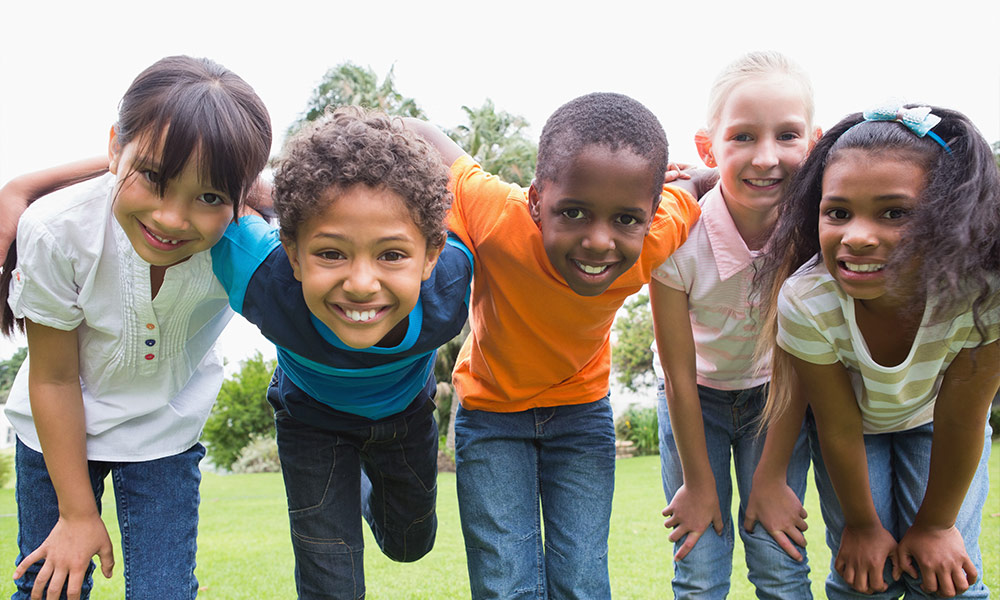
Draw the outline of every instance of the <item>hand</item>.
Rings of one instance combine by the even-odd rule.
[[[662,512],[663,516],[668,517],[663,526],[674,529],[669,538],[674,544],[686,535],[686,539],[675,554],[674,560],[681,561],[692,549],[706,529],[711,525],[720,536],[723,531],[723,522],[716,491],[713,485],[710,491],[703,493],[696,493],[685,484],[678,489],[669,505]]]
[[[806,547],[806,540],[803,533],[808,527],[805,520],[808,514],[795,494],[785,481],[769,482],[755,478],[747,504],[743,526],[745,530],[752,531],[756,522],[760,524],[783,550],[796,561],[801,561],[803,558],[797,547]]]
[[[887,590],[888,586],[883,577],[884,566],[887,558],[892,558],[894,566],[897,562],[896,555],[896,542],[892,535],[879,524],[868,527],[845,527],[842,534],[840,547],[834,564],[836,570],[849,585],[859,592],[870,594]]]
[[[893,576],[897,579],[902,571],[914,578],[922,577],[921,588],[928,593],[944,597],[951,597],[965,592],[978,578],[978,573],[966,551],[961,534],[956,527],[942,528],[919,527],[914,525],[904,535],[897,548],[898,560],[894,563]]]
[[[664,183],[669,184],[681,179],[686,180],[691,178],[691,172],[696,171],[696,166],[691,164],[670,162],[667,166],[667,170],[665,174]]]
[[[97,514],[78,519],[67,519],[61,516],[44,542],[18,564],[13,575],[15,579],[22,577],[29,567],[41,560],[45,561],[36,577],[31,597],[35,600],[40,600],[47,587],[48,591],[45,597],[49,599],[58,599],[63,586],[67,586],[67,600],[79,600],[83,580],[92,557],[98,555],[103,575],[107,578],[111,577],[114,564],[113,550],[105,525]]]

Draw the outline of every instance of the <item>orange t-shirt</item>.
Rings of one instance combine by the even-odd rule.
[[[470,311],[471,333],[458,357],[452,381],[465,409],[512,412],[538,407],[578,404],[595,401],[607,395],[611,354],[610,331],[616,313],[626,299],[650,280],[652,270],[682,244],[701,211],[695,199],[685,191],[667,186],[637,262],[599,296],[587,297],[576,294],[550,263],[543,246],[541,233],[529,214],[526,190],[485,173],[472,158],[464,154],[451,166],[451,183],[455,198],[447,225],[474,252],[475,264]]]

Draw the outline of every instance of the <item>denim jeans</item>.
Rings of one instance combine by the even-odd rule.
[[[610,599],[607,553],[615,467],[614,428],[610,403],[607,397],[595,402],[506,413],[458,409],[455,426],[457,490],[473,598]]]
[[[299,599],[356,599],[365,597],[362,518],[367,521],[382,552],[394,561],[413,562],[429,552],[435,540],[437,521],[435,512],[438,438],[437,427],[433,417],[434,403],[429,399],[420,410],[408,416],[379,422],[371,426],[338,431],[318,428],[294,419],[282,408],[275,412],[278,448],[287,497],[292,542],[295,559],[295,580]]]
[[[899,541],[912,523],[924,497],[929,470],[933,427],[931,423],[905,431],[865,435],[864,440],[872,498],[882,526]],[[831,599],[863,599],[917,598],[937,598],[920,589],[921,582],[904,573],[899,581],[892,581],[890,560],[885,563],[884,578],[889,587],[885,593],[870,595],[860,593],[851,588],[836,571],[834,566],[844,526],[844,516],[822,459],[817,435],[810,435],[810,442],[813,446],[814,469],[827,533],[826,540],[832,554],[829,574],[826,581],[827,596]],[[991,447],[991,430],[987,423],[982,455],[975,474],[959,511],[955,525],[962,535],[966,551],[979,574],[977,582],[957,598],[989,598],[989,591],[983,582],[984,574],[982,558],[978,542],[983,510],[989,487],[988,463]],[[808,415],[806,423],[815,430],[815,421]]]
[[[98,510],[102,508],[101,500],[104,490],[104,479],[111,473],[121,536],[121,562],[124,566],[125,594],[128,600],[192,599],[197,595],[198,583],[194,573],[197,535],[200,474],[198,466],[206,451],[200,443],[180,454],[151,461],[129,463],[88,461],[89,474]],[[46,539],[59,518],[57,498],[41,454],[29,448],[18,439],[16,447],[16,497],[18,508],[18,563]],[[42,563],[38,562],[27,570],[24,576],[16,581],[17,589],[11,600],[28,600],[33,583]],[[83,584],[81,598],[88,598],[93,585],[92,575],[95,565],[91,562]]]
[[[743,542],[749,578],[756,588],[758,599],[811,599],[808,562],[805,548],[798,548],[804,558],[802,562],[794,561],[758,523],[750,533],[742,527],[753,476],[763,448],[764,435],[757,435],[758,420],[766,397],[764,386],[742,390],[718,390],[698,385],[709,461],[715,481],[724,527],[722,536],[709,526],[686,557],[674,563],[673,590],[676,598],[725,598],[729,592],[733,558],[734,530],[738,530]],[[658,385],[658,411],[662,481],[668,503],[683,483],[683,474],[667,407],[664,383],[661,378]],[[809,458],[805,427],[802,429],[788,467],[787,483],[801,501],[806,489]],[[731,462],[735,465],[736,483],[740,499],[737,520],[734,524],[730,509],[733,489]],[[683,538],[675,544],[675,550],[684,542]]]

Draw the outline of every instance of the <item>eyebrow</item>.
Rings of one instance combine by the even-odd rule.
[[[405,235],[399,234],[401,235],[391,235],[382,237],[375,239],[376,243],[399,242],[411,243],[414,241]],[[341,241],[347,241],[348,237],[342,234],[325,232],[318,232],[312,237],[317,238],[331,239]]]
[[[873,198],[874,201],[883,203],[890,202],[894,202],[902,200],[911,200],[916,197],[901,193],[899,194],[886,194],[877,196]],[[843,203],[848,203],[852,201],[848,198],[837,196],[822,196],[820,201]]]

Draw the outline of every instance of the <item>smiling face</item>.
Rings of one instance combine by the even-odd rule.
[[[400,342],[405,332],[405,320],[419,299],[421,283],[429,277],[441,249],[427,247],[426,239],[414,223],[403,198],[391,190],[356,184],[346,189],[329,188],[324,194],[325,208],[300,224],[295,241],[282,240],[296,279],[302,283],[302,292],[310,312],[331,329],[343,343],[353,348],[367,348],[374,345],[393,346]]]
[[[923,167],[911,161],[884,155],[874,156],[863,149],[841,150],[824,171],[818,225],[820,246],[825,266],[847,294],[873,308],[897,306],[907,301],[898,294],[907,294],[905,282],[895,297],[888,290],[890,272],[885,268],[891,254],[899,242],[910,213],[917,204],[926,181],[926,173]]]
[[[198,152],[194,153],[179,175],[168,181],[163,196],[159,195],[157,184],[159,180],[159,151],[143,152],[145,138],[141,137],[120,148],[113,130],[109,147],[109,171],[117,176],[112,212],[138,255],[153,266],[166,267],[182,262],[194,254],[211,248],[221,237],[234,216],[233,202],[222,192],[212,187],[199,165]]]
[[[539,189],[534,183],[529,191],[529,210],[540,231],[548,259],[574,292],[583,296],[593,296],[601,294],[638,259],[659,200],[659,195],[651,192],[657,178],[653,167],[644,159],[627,148],[613,152],[604,147],[593,145],[583,149],[570,163],[558,181],[545,181]]]
[[[743,211],[770,212],[776,205],[786,182],[800,165],[819,133],[811,130],[806,102],[805,90],[797,80],[783,75],[771,75],[763,78],[747,80],[733,88],[723,104],[712,135],[699,141],[699,152],[709,166],[718,166],[723,195],[731,212]]]

